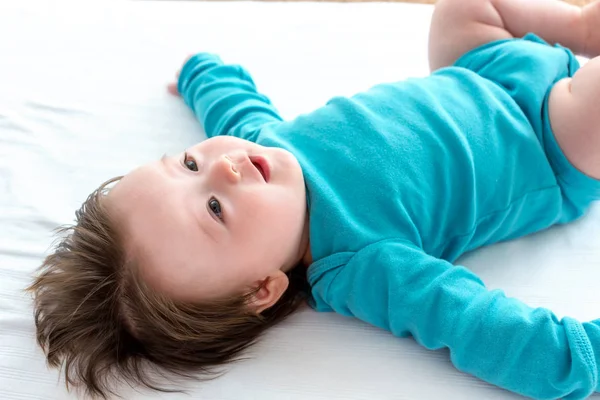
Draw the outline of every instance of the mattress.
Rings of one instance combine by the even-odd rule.
[[[0,221],[0,399],[74,399],[76,394],[67,392],[59,372],[47,369],[43,353],[35,343],[31,298],[23,290],[43,258],[51,250],[53,229],[74,220],[74,211],[101,182],[163,155],[180,151],[204,137],[198,124],[180,99],[170,96],[165,89],[186,55],[199,51],[218,52],[225,61],[243,64],[253,75],[260,90],[269,96],[286,119],[322,106],[332,96],[353,94],[380,82],[427,75],[427,36],[432,7],[424,5],[369,3],[364,4],[207,2],[0,2]],[[428,351],[409,339],[400,339],[360,321],[331,313],[318,313],[304,305],[297,313],[267,333],[262,341],[246,354],[250,358],[230,366],[222,377],[207,383],[188,381],[176,385],[188,393],[161,394],[124,386],[119,389],[125,399],[280,399],[516,399],[521,398],[456,370],[450,363],[448,350]],[[484,248],[466,255],[459,261],[479,274],[490,288],[500,288],[534,306],[550,307],[559,316],[569,315],[586,321],[598,317],[600,266],[600,205],[595,205],[585,217],[570,225],[556,227],[529,237]]]

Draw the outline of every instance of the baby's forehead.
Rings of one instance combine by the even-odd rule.
[[[138,223],[152,213],[152,210],[168,200],[165,195],[165,191],[153,163],[136,168],[122,177],[107,193],[102,200],[104,204],[116,223],[124,229],[131,223]]]
[[[159,159],[137,167],[126,174],[112,187],[108,194],[108,198],[113,198],[120,199],[131,195],[135,195],[149,190],[158,183],[160,176],[157,166],[161,162]]]

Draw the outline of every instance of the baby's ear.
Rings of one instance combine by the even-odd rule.
[[[260,286],[260,288],[253,298],[249,306],[258,314],[262,313],[265,310],[276,304],[285,292],[289,284],[289,280],[286,274],[279,270],[260,281],[256,281],[256,287]]]

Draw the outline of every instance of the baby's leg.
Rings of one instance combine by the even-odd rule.
[[[559,43],[579,54],[594,56],[600,53],[594,53],[594,46],[587,46],[590,34],[588,25],[595,26],[599,24],[591,15],[597,12],[600,4],[588,5],[583,9],[558,0],[438,0],[432,19],[429,40],[429,62],[432,71],[452,64],[462,55],[472,49],[489,42],[501,39],[521,37],[530,32],[534,33],[551,43]],[[584,14],[590,14],[590,18],[584,18]],[[593,20],[588,24],[587,19]]]
[[[549,111],[552,130],[561,149],[569,161],[578,169],[585,174],[596,179],[600,179],[600,100],[600,56],[590,61],[575,73],[574,77],[561,80],[552,89],[549,100]]]

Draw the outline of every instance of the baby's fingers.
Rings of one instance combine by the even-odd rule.
[[[177,82],[179,79],[181,72],[181,67],[176,73],[176,82],[171,82],[173,83],[168,84],[167,88],[168,92],[174,95],[179,96],[180,94],[178,90],[178,86]],[[186,64],[193,56],[193,54],[189,54],[186,58],[182,64],[182,66]]]
[[[172,94],[172,95],[179,96],[180,94],[178,90],[178,86],[176,82],[171,82],[173,83],[168,84],[167,88],[168,92]]]

